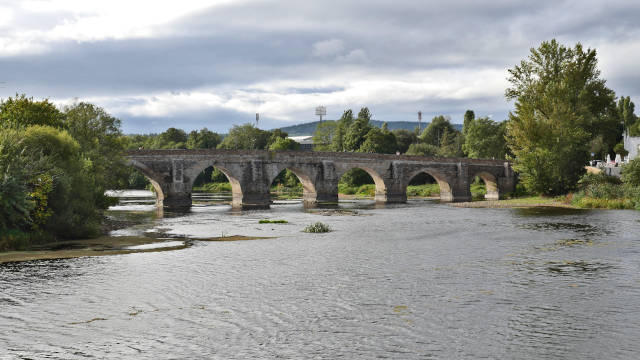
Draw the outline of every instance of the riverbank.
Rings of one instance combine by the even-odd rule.
[[[35,246],[29,250],[0,252],[0,263],[60,259],[96,256],[104,256],[151,252],[157,252],[179,250],[189,247],[195,241],[206,241],[219,242],[266,239],[274,237],[262,237],[234,235],[199,239],[183,238],[161,238],[121,236],[123,237],[103,236],[91,239],[63,241]]]
[[[564,197],[549,197],[532,196],[527,197],[499,200],[483,200],[467,202],[454,203],[450,203],[450,206],[456,207],[473,208],[522,208],[545,207],[551,207],[564,208],[579,209],[580,207],[567,203]]]

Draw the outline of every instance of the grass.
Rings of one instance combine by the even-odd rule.
[[[206,192],[213,193],[226,192],[230,192],[232,191],[231,186],[231,184],[227,182],[223,183],[210,183],[202,184],[204,185],[198,187],[194,187],[193,190],[195,192]]]
[[[407,186],[407,196],[412,197],[428,197],[439,196],[440,192],[440,186],[436,183],[434,184],[412,185]]]
[[[331,229],[328,225],[321,222],[316,222],[316,223],[309,225],[303,229],[303,232],[312,233],[324,233],[329,232],[332,230]]]
[[[261,219],[260,221],[259,219],[259,224],[285,224],[289,222],[285,220],[277,220]]]

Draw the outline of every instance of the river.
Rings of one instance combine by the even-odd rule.
[[[271,210],[237,212],[202,195],[189,214],[157,214],[145,194],[134,194],[110,210],[111,216],[143,218],[143,223],[113,232],[114,236],[152,232],[194,238],[240,235],[270,237],[256,240],[209,242],[194,240],[189,248],[173,251],[0,264],[0,359],[47,359],[103,358],[169,359],[200,358],[239,359],[255,358],[392,359],[637,359],[640,353],[640,212],[631,211],[544,209],[483,209],[455,208],[435,201],[413,200],[401,205],[379,206],[365,200],[340,203],[341,212],[309,212],[298,202],[277,202]],[[317,220],[328,224],[334,231],[323,234],[307,234],[300,230]],[[259,219],[285,219],[288,224],[258,224]]]

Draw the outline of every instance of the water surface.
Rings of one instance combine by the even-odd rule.
[[[411,201],[404,205],[380,206],[366,200],[341,203],[342,213],[310,212],[297,202],[278,202],[268,211],[237,212],[207,196],[187,214],[157,213],[144,194],[137,202],[127,197],[110,212],[115,217],[144,219],[143,224],[114,232],[114,236],[158,231],[169,236],[197,238],[237,235],[277,237],[269,239],[223,242],[194,241],[191,247],[176,251],[0,264],[0,358],[145,358],[149,359],[200,358],[242,359],[251,358],[363,358],[423,359],[486,358],[534,359],[636,359],[640,349],[640,216],[634,211],[585,211],[549,209],[477,209],[457,208],[431,201]],[[307,234],[300,231],[308,224],[322,220],[335,230],[327,234]],[[286,219],[289,224],[258,224],[259,219]]]

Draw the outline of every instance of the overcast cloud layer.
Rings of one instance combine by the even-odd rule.
[[[22,93],[38,98],[47,97],[61,105],[78,99],[93,102],[122,119],[125,133],[158,132],[172,126],[188,130],[205,127],[225,133],[232,125],[252,121],[258,111],[261,115],[260,127],[271,128],[315,120],[314,107],[325,104],[329,118],[338,118],[344,109],[368,106],[376,119],[388,121],[416,120],[418,109],[428,118],[443,113],[459,123],[466,108],[502,121],[512,106],[504,99],[507,71],[542,41],[554,38],[569,46],[579,42],[598,50],[601,73],[615,92],[638,101],[640,94],[640,21],[640,3],[626,0],[596,1],[556,1],[470,0],[462,1],[388,0],[351,1],[185,0],[169,2],[129,0],[92,1],[78,0],[27,1],[0,1],[0,98]]]

